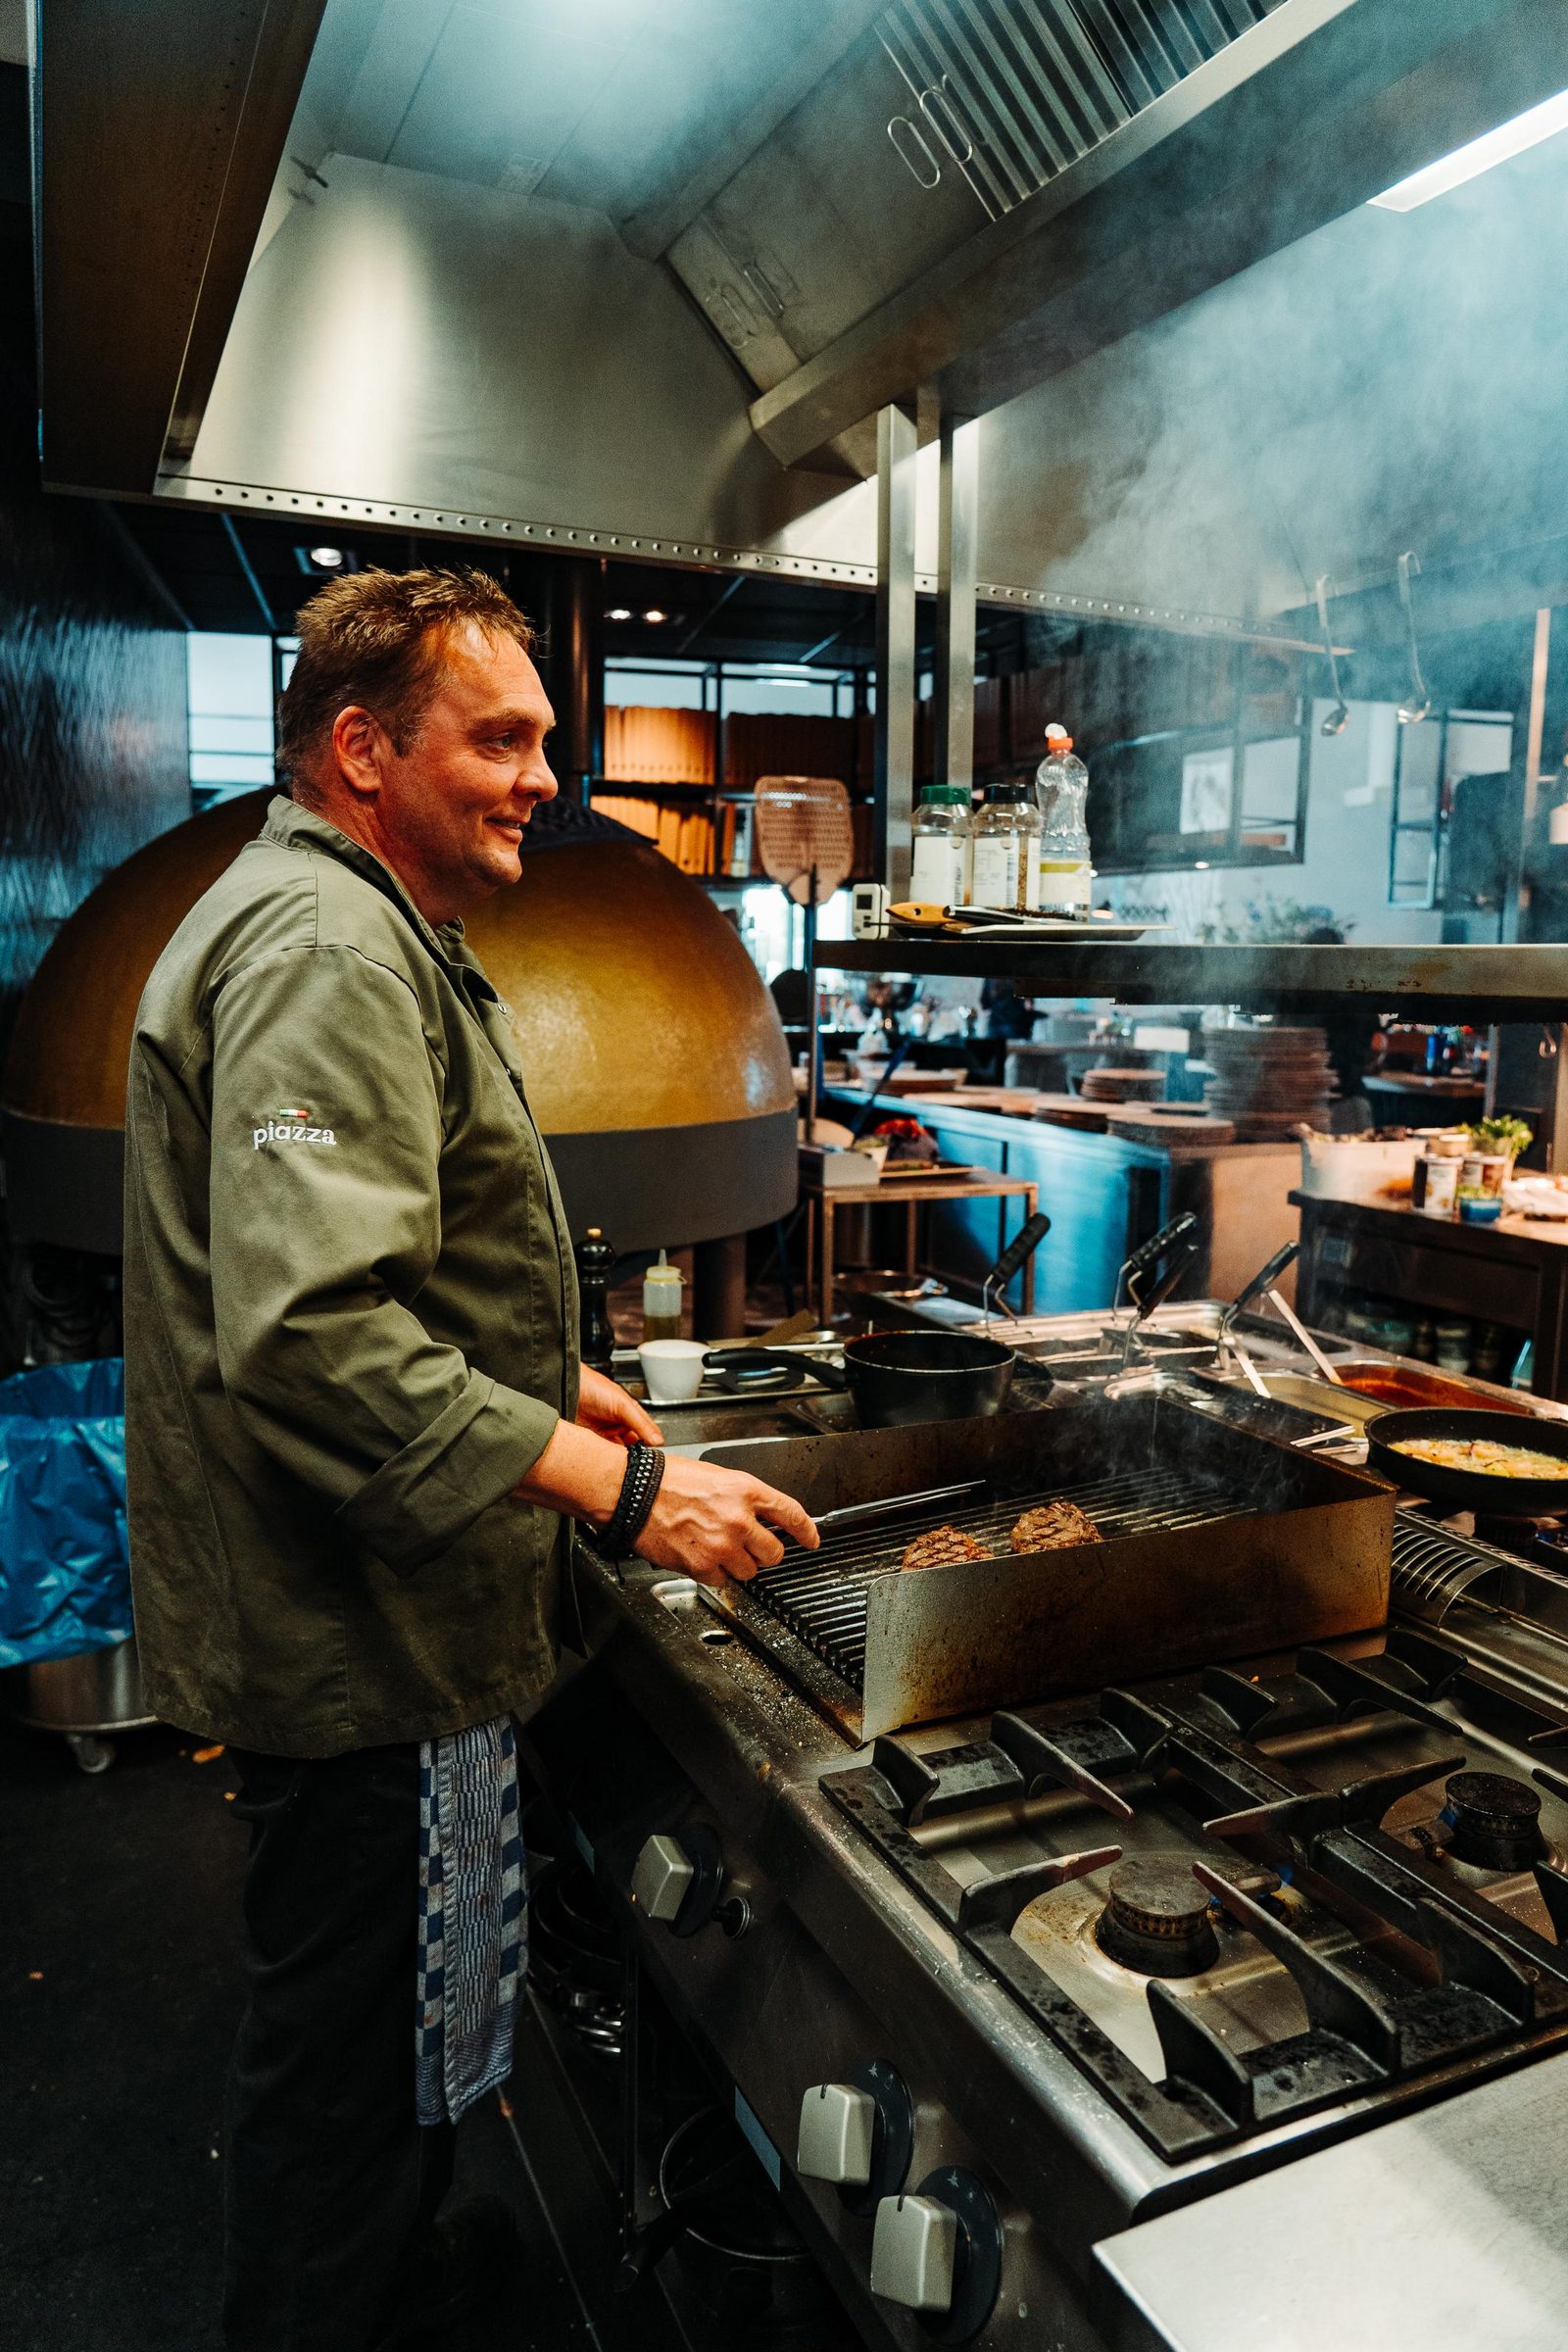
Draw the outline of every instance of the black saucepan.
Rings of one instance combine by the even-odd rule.
[[[996,1415],[1007,1400],[1017,1360],[1013,1349],[999,1340],[963,1332],[913,1329],[866,1334],[845,1342],[843,1368],[813,1355],[807,1358],[761,1348],[745,1349],[748,1366],[777,1365],[798,1373],[804,1359],[815,1381],[850,1394],[862,1427],[887,1427],[956,1418]]]
[[[716,1350],[705,1360],[720,1386],[736,1393],[776,1394],[800,1385],[804,1365],[821,1385],[851,1394],[862,1427],[888,1427],[939,1420],[996,1415],[1007,1400],[1017,1360],[1014,1350],[1001,1341],[964,1331],[910,1329],[866,1334],[845,1343],[843,1369],[818,1359],[760,1347]],[[1050,1215],[1038,1209],[1026,1220],[986,1277],[981,1297],[1001,1296],[1052,1228]]]
[[[1366,1423],[1369,1466],[1398,1485],[1441,1502],[1494,1516],[1548,1516],[1568,1513],[1568,1478],[1503,1476],[1435,1464],[1395,1449],[1402,1443],[1425,1439],[1492,1440],[1568,1462],[1568,1423],[1481,1408],[1432,1407],[1387,1411]]]

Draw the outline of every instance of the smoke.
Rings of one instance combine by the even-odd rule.
[[[1561,301],[1557,228],[1568,201],[1568,136],[1558,137],[1408,215],[1363,206],[1021,397],[985,422],[982,558],[991,577],[1225,613],[1265,614],[1304,605],[1319,571],[1338,583],[1390,574],[1400,550],[1415,547],[1426,564],[1474,549],[1523,544],[1568,527],[1568,476],[1559,462],[1563,387],[1568,381],[1568,306]]]
[[[1415,602],[1424,644],[1470,567],[1467,631],[1490,614],[1480,591],[1488,561],[1568,531],[1568,470],[1560,462],[1562,405],[1568,380],[1568,306],[1560,298],[1556,228],[1568,208],[1568,134],[1540,146],[1407,215],[1364,205],[1024,395],[983,421],[982,571],[1051,591],[1200,614],[1232,615],[1316,637],[1311,583],[1327,573],[1336,640],[1362,649],[1345,667],[1352,723],[1336,741],[1319,738],[1325,700],[1312,711],[1303,864],[1280,866],[1280,879],[1233,870],[1147,872],[1108,883],[1110,901],[1162,918],[1177,939],[1249,924],[1248,903],[1267,893],[1327,904],[1354,939],[1435,939],[1441,911],[1390,906],[1390,813],[1401,737],[1392,710],[1408,677],[1394,578],[1401,550],[1421,555]],[[1504,570],[1486,592],[1519,637],[1517,656],[1459,637],[1433,674],[1442,702],[1507,710],[1527,694],[1529,590],[1510,595]],[[1128,737],[1149,731],[1142,710],[1161,708],[1179,642],[1144,630],[1119,632]],[[1308,695],[1328,697],[1327,666],[1300,656],[1296,676]],[[1098,745],[1085,729],[1092,778]]]

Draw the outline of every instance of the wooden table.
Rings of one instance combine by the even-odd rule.
[[[1004,1213],[1000,1204],[1010,1197],[1023,1200],[1025,1220],[1034,1213],[1039,1196],[1036,1181],[979,1170],[971,1177],[895,1179],[891,1182],[874,1181],[864,1185],[813,1188],[808,1192],[808,1283],[814,1262],[819,1324],[831,1326],[835,1285],[835,1211],[848,1206],[904,1206],[906,1210],[905,1268],[912,1278],[916,1270],[916,1210],[921,1203],[995,1199],[999,1201],[998,1256],[1005,1244]],[[1034,1262],[1032,1257],[1023,1270],[1023,1314],[1032,1314],[1034,1303]]]

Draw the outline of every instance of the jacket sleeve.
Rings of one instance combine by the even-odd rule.
[[[348,1531],[390,1566],[406,1572],[436,1556],[532,1468],[561,1417],[551,1405],[497,1383],[422,1328],[416,1299],[436,1261],[441,1239],[438,1162],[443,1137],[440,1069],[408,982],[350,947],[306,948],[262,956],[224,981],[213,1015],[211,1261],[219,1370],[228,1398],[248,1434],[285,1468],[333,1502]]]

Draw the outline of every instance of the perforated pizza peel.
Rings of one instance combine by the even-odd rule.
[[[809,776],[764,776],[756,785],[757,843],[764,870],[806,912],[806,957],[809,983],[809,1025],[806,1141],[814,1141],[818,1067],[818,999],[816,969],[816,908],[846,882],[854,865],[854,831],[848,790],[840,779]]]

